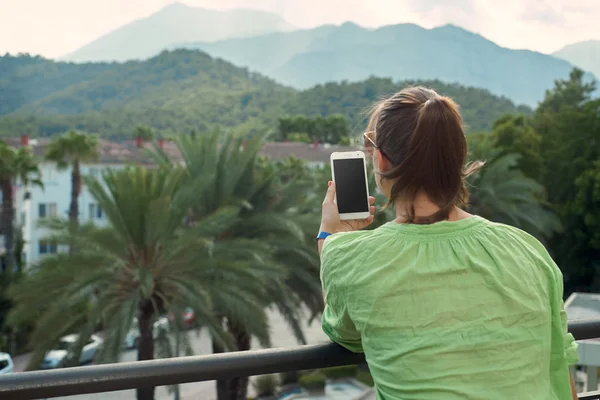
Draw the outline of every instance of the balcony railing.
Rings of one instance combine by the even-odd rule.
[[[194,356],[146,361],[76,367],[49,371],[37,371],[9,374],[0,376],[0,400],[18,400],[48,398],[63,396],[133,389],[141,387],[169,385],[275,373],[365,363],[364,355],[352,353],[335,344],[318,344],[285,349],[271,349],[200,356]],[[600,319],[571,322],[568,329],[578,340],[600,338]],[[600,392],[580,394],[579,399],[600,400]]]

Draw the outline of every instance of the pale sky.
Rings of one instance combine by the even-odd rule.
[[[349,20],[362,26],[370,27],[409,22],[429,28],[451,23],[480,34],[504,47],[533,50],[549,53],[573,42],[600,38],[600,0],[179,0],[187,5],[214,9],[247,8],[265,10],[277,13],[294,26],[301,28],[308,28],[327,23],[339,24]],[[23,52],[42,55],[51,58],[65,55],[106,33],[135,19],[146,17],[172,2],[172,0],[0,0],[0,54]]]

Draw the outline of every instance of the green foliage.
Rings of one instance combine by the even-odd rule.
[[[296,371],[292,371],[288,372],[284,372],[279,374],[279,380],[281,384],[281,385],[285,385],[298,383],[299,375],[300,374]]]
[[[279,384],[279,381],[276,375],[263,375],[256,378],[253,382],[253,386],[256,392],[256,396],[271,396],[275,395],[277,388]]]
[[[105,213],[110,225],[99,227],[90,224],[81,225],[75,233],[70,230],[68,221],[52,220],[46,223],[51,239],[62,245],[73,243],[79,251],[72,254],[59,253],[43,258],[32,270],[32,274],[11,289],[10,293],[17,306],[12,310],[10,319],[13,325],[40,312],[31,341],[35,351],[29,368],[36,368],[46,350],[52,347],[62,335],[75,331],[80,333],[81,340],[87,339],[101,320],[104,326],[104,343],[98,360],[112,362],[118,360],[124,338],[131,325],[134,316],[150,304],[154,319],[159,313],[170,311],[177,317],[186,306],[192,307],[197,317],[208,330],[215,341],[226,348],[234,348],[230,337],[224,333],[220,322],[215,316],[215,308],[241,309],[252,318],[250,305],[257,302],[275,269],[267,263],[260,263],[267,250],[262,244],[239,240],[230,240],[222,244],[213,240],[234,224],[241,207],[233,205],[219,205],[211,213],[196,217],[195,222],[184,230],[182,224],[187,211],[191,206],[181,190],[186,171],[179,168],[168,169],[132,167],[117,172],[109,171],[103,175],[103,183],[90,177],[86,178],[87,187]],[[176,323],[176,332],[182,324]]]
[[[350,135],[350,130],[346,118],[340,115],[334,115],[327,117],[321,117],[311,118],[301,115],[293,117],[283,117],[278,119],[278,126],[276,140],[281,141],[289,140],[293,141],[310,142],[315,140],[322,143],[338,144]]]
[[[595,250],[600,250],[600,161],[596,161],[591,169],[585,171],[575,182],[577,188],[573,205],[573,213],[581,218],[580,235],[589,240],[588,245]]]
[[[97,160],[99,156],[98,151],[98,142],[97,137],[75,131],[69,131],[69,132],[53,139],[46,148],[46,159],[57,162],[58,166],[63,169],[67,168],[70,162],[92,162]]]
[[[370,372],[368,371],[359,371],[357,375],[357,380],[367,386],[372,387],[374,386],[374,381],[372,376]]]
[[[328,83],[298,92],[294,96],[290,96],[283,106],[284,112],[290,115],[304,115],[311,117],[337,115],[342,115],[346,117],[352,131],[362,131],[366,125],[366,117],[370,108],[374,102],[385,96],[389,96],[406,87],[420,85],[433,88],[441,94],[452,97],[461,107],[461,112],[469,132],[485,131],[491,129],[493,122],[505,114],[532,113],[528,107],[518,107],[508,99],[495,96],[485,90],[453,84],[444,83],[437,80],[428,80],[395,82],[391,79],[372,77],[363,81],[355,82]]]
[[[492,135],[486,132],[479,132],[467,135],[467,139],[469,152],[469,162],[480,161],[486,162],[495,158],[501,153],[496,147],[496,140]]]
[[[542,137],[535,131],[528,117],[524,115],[518,115],[514,116],[508,115],[494,122],[493,131],[491,137],[495,142],[495,148],[500,151],[500,155],[512,154],[520,154],[521,156],[518,162],[518,168],[527,176],[536,179],[541,178],[543,161],[541,154]]]
[[[291,116],[304,115],[311,118],[344,116],[351,131],[364,129],[364,113],[374,100],[393,93],[406,86],[420,84],[434,88],[458,101],[469,130],[478,131],[490,129],[494,120],[507,113],[531,112],[527,109],[516,107],[510,100],[492,95],[489,91],[434,81],[415,81],[395,83],[390,79],[372,78],[359,82],[330,83],[302,91],[296,91],[278,84],[267,78],[198,51],[176,50],[164,53],[145,61],[133,61],[121,64],[115,63],[69,64],[25,56],[19,57],[5,56],[0,58],[0,91],[8,94],[0,111],[0,135],[12,135],[16,132],[27,132],[36,136],[49,136],[73,130],[98,133],[103,136],[125,138],[140,124],[149,127],[158,135],[168,136],[176,132],[189,132],[194,129],[201,133],[222,126],[244,134],[253,134],[276,129],[278,119],[286,115]],[[335,130],[344,130],[345,122],[338,118]]]
[[[329,379],[335,379],[348,378],[357,376],[358,370],[358,365],[349,365],[347,366],[342,366],[323,369],[319,372]]]
[[[309,375],[304,375],[299,378],[299,384],[305,389],[309,391],[320,391],[325,389],[326,383],[326,379],[323,375],[315,374],[307,374]]]
[[[41,174],[39,170],[37,161],[29,148],[23,147],[16,149],[0,139],[0,179],[19,179],[22,184],[32,184],[43,187],[41,180]]]
[[[136,138],[140,138],[145,140],[146,141],[150,141],[153,139],[154,135],[152,129],[146,126],[140,125],[139,125],[134,129],[133,133],[133,137]]]
[[[503,223],[521,228],[542,240],[550,238],[554,233],[560,231],[561,227],[560,220],[543,201],[545,195],[544,187],[533,179],[526,177],[518,168],[519,154],[507,154],[496,159],[487,164],[483,169],[470,177],[471,195],[469,202],[469,211],[493,221]]]
[[[114,64],[104,63],[92,63],[84,65],[69,63],[60,63],[37,56],[31,56],[27,54],[20,54],[16,56],[6,55],[0,57],[0,93],[2,93],[2,102],[0,102],[0,115],[5,115],[45,97],[65,89],[70,86],[79,84],[82,82],[87,81],[104,72],[114,68]]]
[[[590,221],[595,221],[595,201],[593,187],[595,164],[600,157],[600,113],[600,100],[592,100],[595,84],[586,82],[582,71],[575,69],[567,79],[557,81],[553,90],[547,92],[544,100],[536,111],[532,121],[533,127],[543,140],[540,151],[543,161],[543,174],[540,180],[545,187],[548,194],[548,200],[560,216],[564,227],[564,234],[558,235],[549,243],[553,256],[565,275],[565,291],[567,295],[572,291],[600,291],[600,251],[594,247],[594,232],[587,227]]]

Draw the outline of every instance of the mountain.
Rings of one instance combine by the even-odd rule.
[[[451,25],[428,29],[412,24],[391,25],[376,29],[367,29],[352,23],[346,23],[340,26],[323,26],[307,30],[274,33],[252,37],[231,39],[209,43],[175,43],[171,48],[201,49],[216,57],[221,57],[238,65],[242,65],[267,75],[282,83],[298,88],[306,88],[319,83],[344,80],[357,81],[373,76],[390,77],[395,80],[437,80],[484,88],[497,95],[506,96],[515,102],[534,106],[553,85],[554,80],[567,76],[572,68],[571,64],[548,55],[526,50],[512,50],[501,47],[479,35]]]
[[[110,64],[91,64],[79,65],[71,63],[59,63],[37,56],[33,57],[27,56],[13,56],[7,55],[0,58],[0,115],[7,114],[35,101],[73,85],[90,79],[115,67]]]
[[[148,60],[122,63],[92,63],[76,64],[52,61],[30,56],[0,56],[0,71],[5,71],[0,82],[0,92],[11,94],[3,98],[0,122],[0,136],[28,132],[33,136],[47,136],[74,129],[115,137],[128,136],[138,124],[148,125],[162,135],[192,131],[194,129],[200,132],[220,127],[247,133],[275,129],[278,118],[287,115],[328,116],[336,114],[344,115],[357,131],[364,128],[365,110],[377,99],[395,92],[408,85],[423,84],[453,97],[460,105],[469,131],[489,130],[494,121],[506,113],[531,112],[529,108],[516,106],[510,100],[493,95],[485,90],[437,81],[395,82],[388,78],[372,78],[359,82],[329,83],[301,91],[283,86],[268,78],[199,51],[177,50],[164,52]]]
[[[207,42],[236,37],[242,37],[263,34],[276,31],[286,31],[294,28],[277,15],[261,11],[238,9],[226,11],[221,11],[190,7],[180,3],[174,3],[145,18],[136,20],[101,37],[68,55],[64,56],[62,60],[79,62],[92,61],[121,61],[148,58],[157,54],[173,43],[178,42],[200,41]]]
[[[600,40],[590,40],[571,44],[553,53],[554,56],[563,59],[584,70],[592,73],[600,78]]]

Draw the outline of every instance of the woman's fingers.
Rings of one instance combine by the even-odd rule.
[[[373,196],[369,196],[369,204],[372,205],[375,203],[375,197]]]
[[[374,215],[376,211],[376,207],[374,206],[370,206],[370,213],[372,217]]]
[[[323,204],[329,203],[333,203],[335,199],[335,184],[332,180],[328,182],[328,187],[325,198]]]

